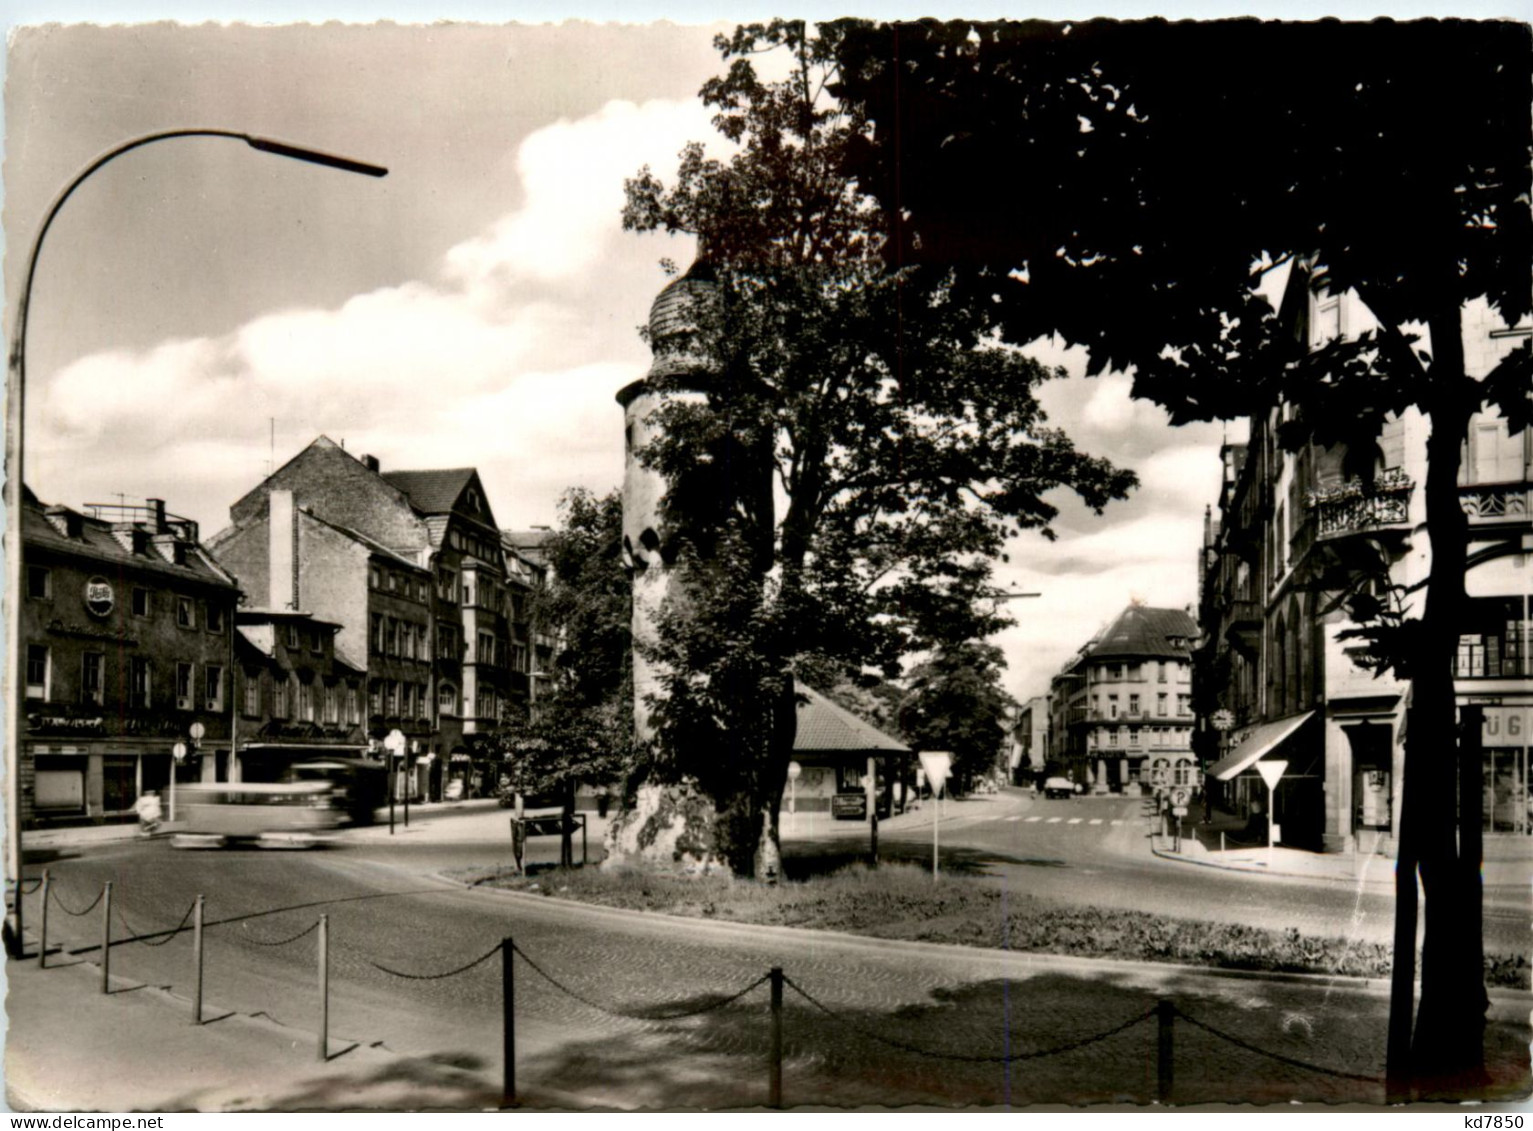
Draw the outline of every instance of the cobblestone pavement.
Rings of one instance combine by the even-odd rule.
[[[492,1081],[499,1072],[501,985],[497,957],[442,981],[402,979],[379,968],[424,975],[449,971],[491,951],[506,935],[572,996],[518,959],[514,992],[524,1080],[623,1107],[751,1107],[765,1102],[770,1031],[767,986],[759,985],[735,1002],[690,1016],[749,986],[779,964],[792,981],[784,1000],[785,1101],[794,1104],[870,1105],[1149,1102],[1156,1096],[1156,1023],[1145,1019],[1102,1041],[1061,1055],[1005,1062],[1006,1054],[1044,1052],[1132,1022],[1164,997],[1191,1017],[1259,1049],[1343,1073],[1374,1077],[1381,1069],[1386,1001],[1380,991],[1343,980],[1240,978],[1170,967],[1116,965],[673,919],[417,883],[383,867],[326,854],[176,854],[137,847],[56,864],[61,897],[82,908],[106,877],[116,879],[118,907],[136,931],[170,930],[197,891],[209,893],[208,995],[218,1005],[303,1028],[314,1015],[314,937],[268,947],[329,914],[332,1032],[400,1054],[444,1058]],[[1179,1020],[1175,1026],[1175,1102],[1379,1102],[1380,1085],[1313,1072],[1239,1047]],[[183,992],[190,974],[190,939],[184,933],[150,949],[148,939],[113,947],[113,972]],[[1528,1078],[1527,1002],[1518,999],[1492,1027],[1489,1043],[1499,1090],[1522,1090]],[[94,960],[100,921],[55,916],[49,932],[80,954],[60,960]],[[830,1011],[823,1012],[793,989],[799,986]]]

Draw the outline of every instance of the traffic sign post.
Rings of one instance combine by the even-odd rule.
[[[1270,871],[1272,864],[1272,848],[1279,835],[1279,830],[1274,820],[1275,814],[1275,793],[1277,785],[1288,765],[1288,760],[1257,761],[1256,768],[1269,789],[1268,820],[1268,866]]]
[[[933,875],[934,883],[939,877],[939,840],[938,827],[940,819],[940,804],[938,796],[951,770],[951,754],[946,752],[920,752],[919,758],[927,780],[932,790],[934,804],[933,823]]]
[[[173,759],[170,773],[167,822],[175,822],[175,803],[176,783],[178,768],[184,761],[187,755],[187,745],[178,741],[173,746],[171,751]]]
[[[389,826],[390,836],[395,834],[395,802],[398,789],[398,782],[395,759],[403,756],[406,746],[406,738],[399,729],[393,729],[383,741],[388,758],[389,808]]]

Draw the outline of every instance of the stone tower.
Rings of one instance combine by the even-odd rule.
[[[675,568],[675,533],[667,529],[662,510],[668,486],[661,472],[643,466],[637,455],[659,433],[654,414],[668,403],[703,401],[711,370],[698,340],[698,311],[717,297],[712,273],[706,263],[698,262],[684,275],[668,284],[653,302],[648,326],[653,363],[645,377],[626,386],[616,395],[625,412],[625,469],[623,489],[623,551],[633,584],[632,638],[635,736],[640,743],[651,742],[656,734],[647,699],[660,688],[664,673],[639,645],[656,640],[658,614],[665,599],[681,583]],[[684,783],[678,786],[643,785],[634,808],[617,817],[609,827],[608,849],[610,858],[644,856],[709,869],[722,865],[708,853],[689,852],[684,845],[697,842],[686,834],[711,818],[708,800]]]

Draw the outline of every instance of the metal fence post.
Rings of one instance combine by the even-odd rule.
[[[321,915],[319,919],[318,934],[318,964],[320,1005],[318,1042],[317,1043],[318,1059],[323,1062],[328,1060],[328,915]]]
[[[1157,1058],[1157,1101],[1163,1105],[1170,1105],[1173,1085],[1174,1020],[1175,1006],[1168,1000],[1162,999],[1157,1004],[1158,1037]]]
[[[49,870],[44,869],[40,891],[42,898],[39,923],[40,931],[39,968],[45,968],[47,955],[48,909],[50,900],[51,880]],[[18,902],[21,897],[18,883]]]
[[[102,975],[101,988],[103,994],[109,993],[110,977],[111,914],[112,894],[112,881],[105,881],[103,891]]]
[[[196,896],[193,925],[195,965],[193,1007],[193,1025],[200,1025],[202,1020],[204,957],[204,938],[203,934],[204,916],[204,896],[200,894]]]
[[[782,1090],[782,1060],[783,1032],[782,1009],[784,976],[782,968],[774,966],[770,969],[771,1022],[769,1084],[769,1106],[774,1109],[781,1109],[783,1105]]]
[[[516,1101],[515,1062],[514,984],[514,946],[512,938],[504,937],[502,943],[503,1017],[503,1086],[502,1107],[512,1107]]]

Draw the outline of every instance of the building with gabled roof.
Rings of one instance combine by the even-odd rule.
[[[813,688],[800,684],[795,691],[799,697],[793,759],[801,767],[797,779],[791,783],[790,806],[803,812],[829,811],[842,818],[867,820],[867,798],[873,785],[881,816],[887,816],[893,785],[913,753],[905,743],[883,732]]]
[[[167,791],[174,773],[177,782],[222,779],[227,771],[231,730],[232,621],[239,594],[237,583],[200,542],[197,522],[168,513],[162,499],[141,504],[86,504],[85,513],[61,506],[46,506],[25,490],[21,520],[25,566],[22,592],[16,599],[21,644],[18,712],[23,713],[17,782],[20,821],[25,828],[132,820],[134,803],[145,790]],[[179,742],[188,756],[176,765],[171,754]]]

